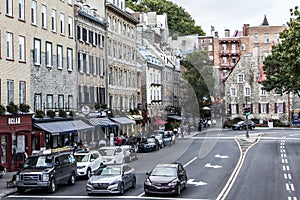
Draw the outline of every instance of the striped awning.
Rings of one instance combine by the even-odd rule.
[[[130,119],[126,117],[115,117],[117,118],[112,118],[110,119],[117,123],[123,125],[128,125],[135,124],[135,121]]]
[[[116,123],[112,121],[108,118],[92,118],[88,120],[90,121],[89,122],[94,126],[100,126],[104,128],[107,127],[115,127],[119,126],[118,123]]]

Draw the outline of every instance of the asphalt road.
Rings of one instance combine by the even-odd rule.
[[[255,130],[249,132],[250,136],[261,134],[260,140],[245,153],[241,154],[240,148],[235,140],[236,136],[244,136],[245,131],[235,131],[229,130],[221,131],[211,131],[206,134],[203,132],[192,139],[186,139],[178,140],[175,144],[152,153],[140,153],[138,161],[134,161],[130,164],[136,169],[137,183],[136,189],[127,190],[123,196],[111,195],[87,196],[85,189],[86,180],[78,180],[74,186],[61,186],[55,194],[50,194],[40,191],[29,191],[25,195],[13,194],[3,199],[93,199],[231,199],[288,199],[295,200],[300,197],[299,182],[300,178],[299,167],[300,162],[299,158],[300,150],[299,146],[300,138],[300,131],[293,129],[281,130]],[[175,196],[161,196],[149,197],[143,194],[143,183],[146,177],[146,172],[150,171],[155,164],[165,162],[172,162],[179,161],[184,165],[188,172],[189,184],[179,197]],[[244,160],[241,161],[241,155],[244,155]],[[240,163],[240,170],[236,169]],[[220,198],[221,193],[224,195]]]

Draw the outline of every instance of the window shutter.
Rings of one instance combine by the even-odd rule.
[[[277,113],[277,103],[274,103],[274,112]]]
[[[266,112],[269,113],[269,103],[267,103],[266,106]]]
[[[231,104],[228,104],[228,109],[230,115],[231,113]]]
[[[261,113],[261,105],[262,104],[258,103],[258,113]]]
[[[287,103],[283,102],[283,113],[287,112],[286,111],[286,104]]]
[[[236,104],[236,109],[238,115],[239,113],[239,104]]]
[[[250,107],[250,111],[252,115],[253,113],[253,104],[251,102]]]

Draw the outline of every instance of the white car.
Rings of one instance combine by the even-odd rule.
[[[99,149],[99,153],[100,153],[103,159],[103,164],[120,164],[124,163],[125,154],[122,148],[118,146],[111,146],[107,147],[102,147]]]
[[[103,159],[99,152],[95,150],[91,150],[93,151],[79,151],[74,153],[74,156],[77,162],[77,173],[78,177],[85,177],[88,179],[92,174],[92,172],[96,171],[102,164],[103,166]]]

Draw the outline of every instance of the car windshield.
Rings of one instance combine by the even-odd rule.
[[[112,176],[121,175],[121,166],[107,166],[105,167],[100,167],[97,171],[96,169],[95,175],[98,176]]]
[[[114,154],[114,149],[108,149],[102,148],[104,149],[99,149],[99,154],[100,152],[101,156],[113,156]]]
[[[147,138],[147,142],[150,143],[155,143],[155,138]]]
[[[240,125],[244,123],[244,121],[241,121],[236,124],[239,124]]]
[[[177,176],[177,171],[176,167],[161,166],[157,166],[152,170],[151,175],[152,176],[163,176],[172,177]]]
[[[75,155],[75,158],[77,162],[88,162],[89,158],[88,154],[77,154],[79,155]]]
[[[28,157],[25,162],[23,167],[26,169],[43,168],[49,168],[53,167],[53,156],[48,156],[44,155],[46,156],[40,156]]]

